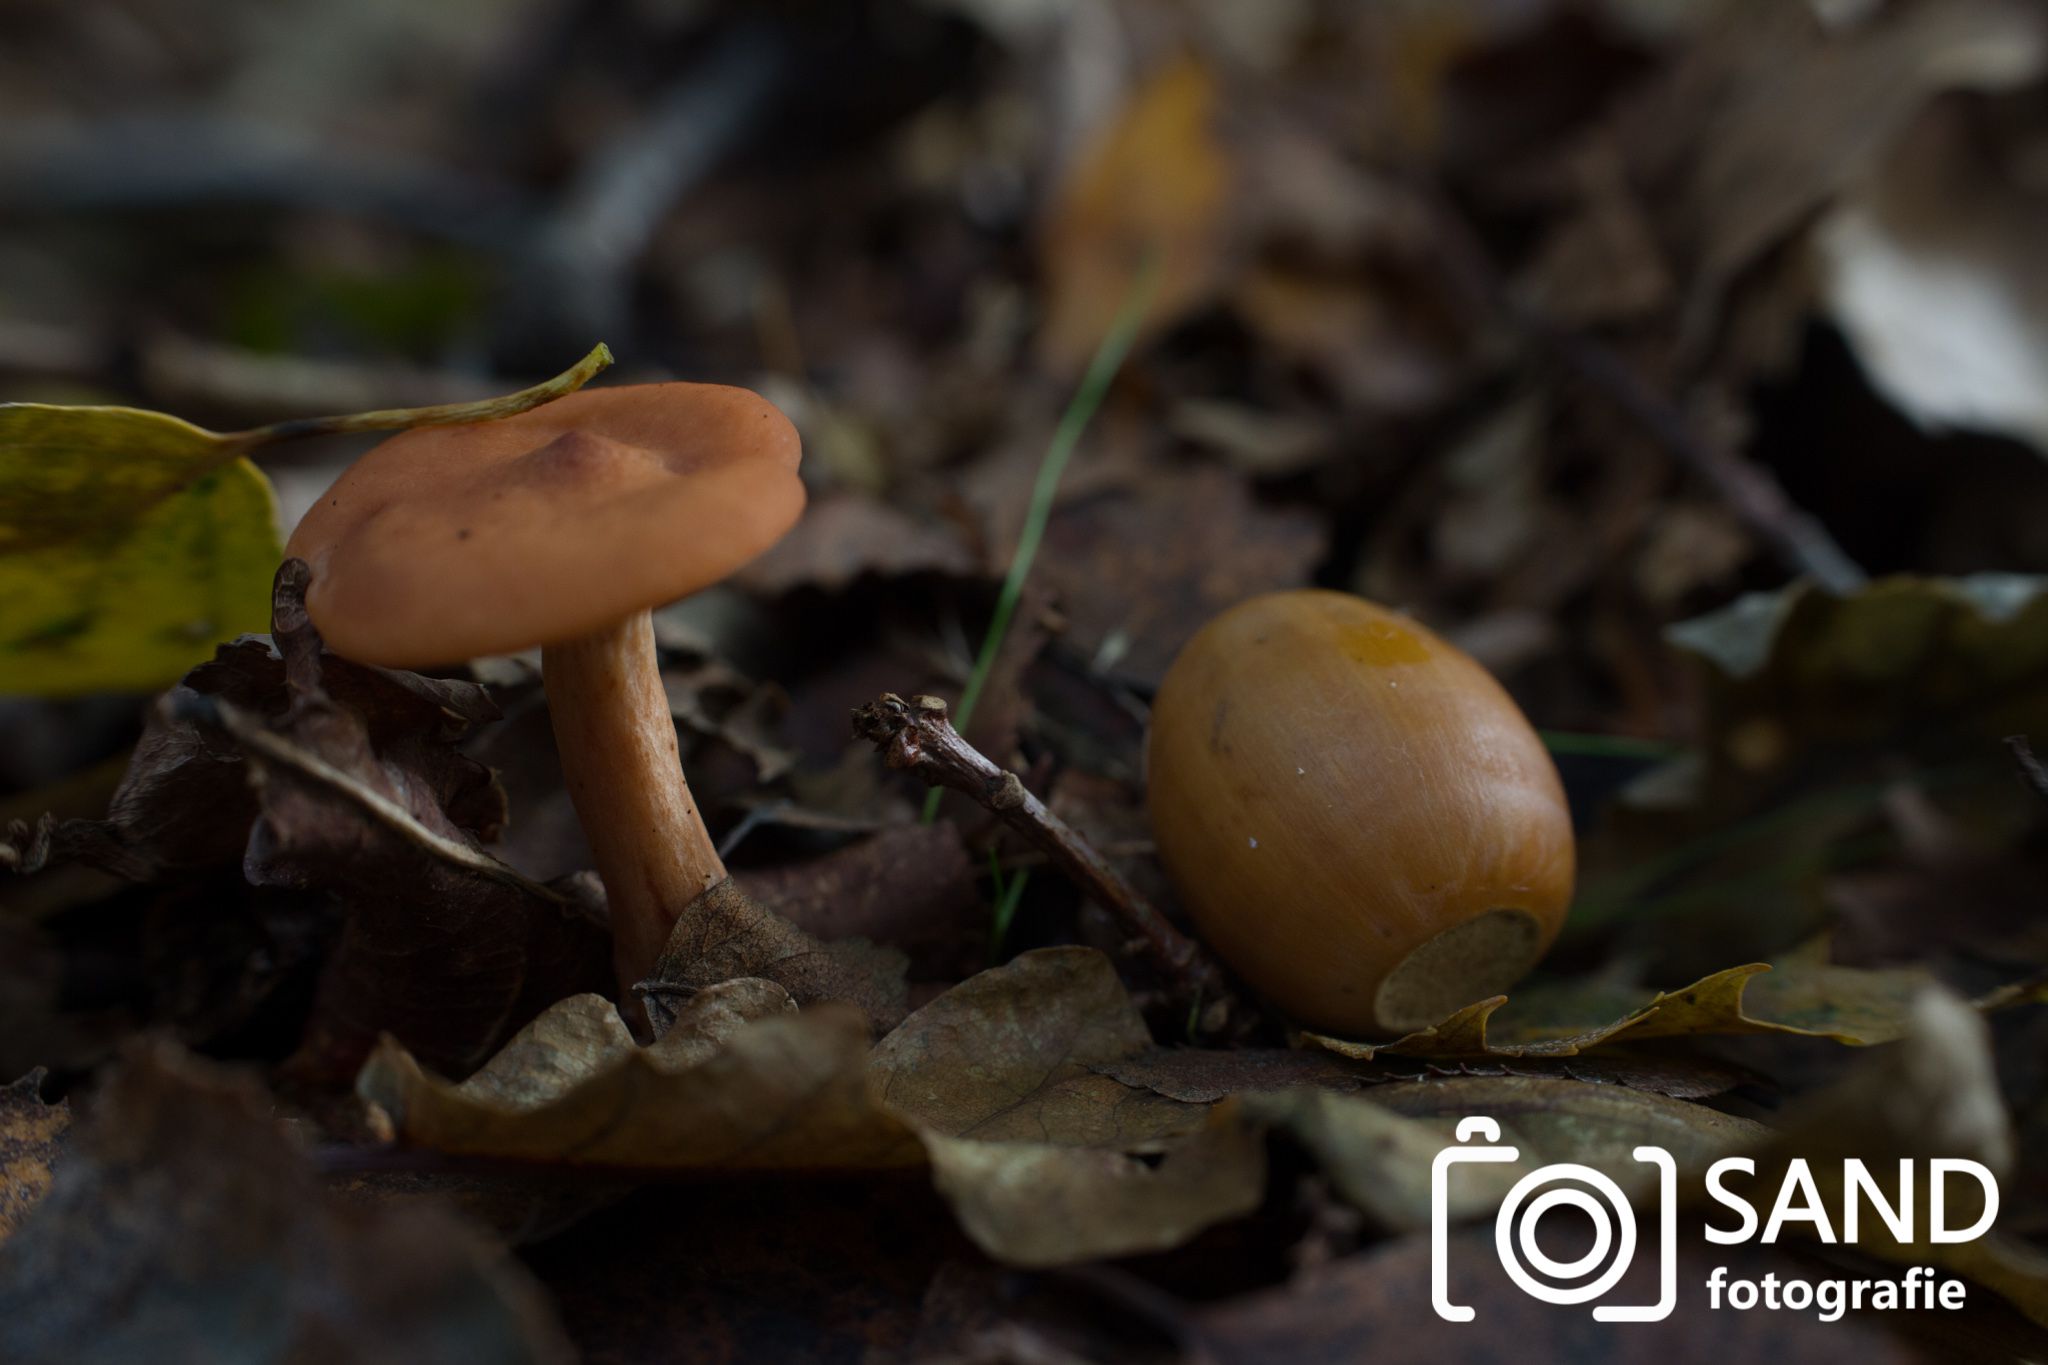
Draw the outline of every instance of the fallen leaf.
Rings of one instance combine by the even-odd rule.
[[[477,403],[298,420],[228,435],[211,432],[165,414],[120,407],[69,407],[27,403],[0,404],[0,692],[64,695],[95,691],[142,691],[161,685],[200,660],[223,638],[261,629],[266,615],[264,585],[281,555],[273,491],[248,454],[274,442],[300,436],[479,421],[514,414],[574,391],[611,362],[602,345],[571,371],[521,393]]]
[[[1964,429],[2012,435],[2048,454],[2048,280],[2038,259],[2039,193],[2025,187],[2023,167],[1994,162],[1960,108],[1935,105],[1868,179],[1841,200],[1815,229],[1826,308],[1839,323],[1875,387],[1897,408],[1929,431]]]
[[[813,499],[791,533],[739,572],[732,581],[749,591],[771,597],[806,588],[830,594],[841,593],[865,576],[896,580],[924,573],[959,579],[977,577],[983,568],[958,531],[944,523],[922,520],[891,504],[864,494],[840,493]]]
[[[1472,1323],[1447,1323],[1430,1308],[1432,1238],[1416,1234],[1309,1271],[1286,1284],[1189,1310],[1185,1331],[1214,1361],[1227,1362],[1285,1361],[1292,1365],[1337,1365],[1364,1360],[1426,1360],[1442,1365],[1491,1365],[1508,1360],[1656,1361],[1666,1365],[1720,1365],[1724,1361],[1765,1358],[1801,1361],[1803,1365],[1919,1365],[1930,1357],[1890,1333],[1883,1314],[1825,1323],[1810,1313],[1748,1313],[1705,1310],[1703,1296],[1681,1294],[1678,1311],[1661,1321],[1617,1327],[1595,1322],[1584,1305],[1554,1306],[1526,1294],[1501,1274],[1492,1226],[1453,1231],[1445,1252],[1449,1300],[1476,1310]],[[1815,1278],[1816,1268],[1771,1247],[1724,1248],[1681,1242],[1677,1275],[1680,1285],[1699,1285],[1718,1264],[1741,1278]],[[1656,1258],[1640,1254],[1611,1292],[1611,1301],[1631,1305],[1656,1301]]]
[[[1494,1016],[1510,1004],[1510,996],[1497,996],[1463,1007],[1438,1024],[1387,1043],[1351,1042],[1305,1032],[1305,1043],[1366,1061],[1383,1052],[1418,1057],[1567,1057],[1600,1045],[1676,1036],[1774,1033],[1826,1038],[1854,1047],[1889,1041],[1899,1037],[1911,1000],[1929,978],[1917,971],[1849,968],[1813,960],[1810,955],[1788,961],[1774,984],[1749,997],[1753,980],[1760,985],[1774,969],[1768,964],[1751,964],[1722,970],[1681,989],[1660,993],[1630,1008],[1617,1003],[1612,988],[1571,986],[1527,993],[1531,1008],[1493,1027]],[[1598,1011],[1624,1010],[1608,1022],[1598,1022]]]
[[[1212,288],[1224,240],[1222,217],[1235,169],[1214,127],[1218,95],[1215,78],[1195,60],[1182,58],[1154,73],[1076,160],[1049,213],[1040,247],[1048,303],[1037,346],[1046,365],[1057,373],[1076,373],[1100,343],[1148,256],[1157,255],[1159,275],[1146,325],[1153,331],[1168,325],[1203,300]]]
[[[1986,572],[1955,579],[1896,577],[1877,580],[1851,596],[1836,597],[1802,583],[1774,593],[1751,594],[1716,612],[1671,627],[1671,643],[1702,662],[1707,802],[1785,774],[1807,753],[1878,746],[1925,749],[1944,761],[1973,741],[1989,751],[2004,734],[2048,731],[2048,601],[2039,578]]]
[[[2039,14],[2028,5],[1989,0],[1888,8],[1862,24],[1827,26],[1807,9],[1751,0],[1721,13],[1719,22],[1616,116],[1631,179],[1686,284],[1682,327],[1694,344],[1710,340],[1729,290],[1741,275],[1874,165],[1928,100],[1947,90],[2006,90],[2026,83],[2041,67],[2045,40]]]
[[[270,1118],[268,1098],[250,1081],[160,1044],[134,1050],[106,1081],[48,1192],[0,1249],[0,1356],[18,1362],[238,1359],[252,1361],[566,1362],[572,1355],[538,1287],[525,1272],[448,1215],[430,1209],[366,1210],[337,1204]]]
[[[1449,1191],[1453,1221],[1490,1213],[1520,1176],[1546,1163],[1578,1160],[1617,1174],[1643,1168],[1632,1157],[1637,1145],[1653,1142],[1671,1152],[1681,1171],[1699,1172],[1719,1157],[1760,1148],[1772,1135],[1762,1124],[1644,1091],[1564,1079],[1508,1076],[1493,1078],[1456,1078],[1379,1087],[1363,1097],[1304,1090],[1246,1100],[1245,1115],[1287,1131],[1308,1148],[1340,1194],[1388,1231],[1406,1232],[1430,1227],[1434,1158],[1456,1140],[1456,1121],[1473,1114],[1494,1117],[1501,1125],[1502,1141],[1520,1149],[1516,1162],[1470,1167]]]
[[[280,575],[274,628],[293,700],[278,718],[269,722],[212,697],[197,698],[190,719],[220,728],[242,749],[256,785],[260,808],[242,863],[253,884],[314,890],[334,896],[347,911],[342,938],[327,964],[295,1069],[307,1080],[352,1076],[380,1033],[393,1033],[445,1069],[466,1073],[550,1002],[608,980],[609,943],[594,912],[586,878],[542,886],[493,858],[466,824],[492,829],[504,806],[487,772],[451,748],[462,718],[442,708],[436,729],[382,735],[366,713],[323,690],[331,664],[303,610],[303,565],[293,560]]]
[[[1915,997],[1900,1045],[1874,1056],[1832,1088],[1807,1099],[1789,1113],[1778,1140],[1757,1156],[1756,1189],[1777,1189],[1791,1160],[1807,1159],[1824,1208],[1841,1208],[1845,1197],[1842,1158],[1860,1157],[1874,1173],[1896,1168],[1898,1159],[1965,1158],[1980,1161],[1998,1180],[2010,1179],[2015,1161],[2014,1136],[1981,1012],[1942,988],[1930,987]],[[2002,1227],[1961,1243],[1931,1241],[1930,1180],[1916,1183],[1912,1205],[1915,1240],[1898,1240],[1881,1218],[1859,1224],[1858,1250],[1903,1264],[1936,1266],[1973,1280],[2002,1295],[2036,1323],[2048,1326],[2048,1255]],[[1972,1226],[1984,1209],[1983,1193],[1972,1180],[1948,1181],[1945,1219],[1950,1226]],[[1813,1226],[1794,1221],[1787,1226],[1810,1232]]]
[[[905,958],[901,951],[856,939],[824,943],[747,894],[730,876],[702,893],[678,918],[650,979],[639,987],[656,1034],[665,1032],[680,1004],[695,991],[735,978],[762,977],[784,986],[799,1004],[842,1002],[853,1005],[875,1030],[885,1030],[903,1018],[906,1003]]]
[[[734,873],[734,880],[747,895],[825,943],[862,939],[903,951],[914,979],[950,981],[972,974],[986,957],[989,912],[975,881],[976,872],[955,824],[946,822],[890,826],[830,854],[805,861]]]
[[[914,1013],[876,1046],[870,1067],[886,1104],[934,1133],[992,1141],[1037,1141],[1060,1145],[1106,1145],[1154,1140],[1194,1131],[1205,1122],[1207,1108],[1128,1087],[1096,1069],[1151,1048],[1150,1034],[1107,957],[1089,948],[1050,948],[1029,952],[958,985]]]
[[[950,1201],[965,1233],[984,1251],[1008,1264],[1029,1268],[1068,1265],[1081,1261],[1164,1250],[1178,1246],[1206,1228],[1248,1214],[1262,1202],[1265,1185],[1264,1145],[1258,1132],[1221,1119],[1157,1153],[1133,1154],[1111,1148],[1028,1142],[969,1140],[928,1133],[924,1139],[938,1190]]]
[[[1079,650],[1116,675],[1155,685],[1186,640],[1219,611],[1257,593],[1305,585],[1324,555],[1327,542],[1323,518],[1301,508],[1265,507],[1254,500],[1242,480],[1221,469],[1206,468],[1148,478],[1142,486],[1060,504],[1051,518],[1038,562],[1037,581],[1051,592],[1068,621],[1067,638]]]
[[[400,1142],[469,1154],[620,1168],[884,1170],[927,1163],[970,1236],[993,1258],[1016,1264],[1062,1264],[1168,1246],[1257,1204],[1264,1188],[1263,1147],[1251,1130],[1210,1108],[1119,1083],[1093,1068],[1150,1047],[1142,1022],[1106,958],[1086,948],[1041,949],[971,979],[917,1011],[869,1054],[861,1016],[842,1005],[820,1005],[796,1014],[782,988],[755,979],[701,988],[680,1005],[674,1025],[651,1047],[634,1047],[605,1002],[590,996],[557,1004],[466,1083],[433,1078],[395,1041],[381,1046],[360,1076],[358,1090]],[[1056,1206],[1072,1215],[1049,1223],[1041,1213]]]
[[[574,997],[549,1009],[479,1072],[459,1086],[429,1075],[406,1049],[389,1039],[372,1056],[358,1080],[358,1094],[385,1113],[391,1130],[413,1144],[450,1152],[623,1168],[678,1170],[883,1169],[917,1164],[923,1159],[914,1135],[875,1101],[863,1071],[868,1032],[857,1012],[822,1006],[798,1015],[788,993],[770,982],[744,978],[706,987],[683,1005],[670,1029],[650,1047],[635,1047],[611,1003],[595,996]]]
[[[71,1120],[69,1102],[45,1103],[40,1092],[45,1073],[34,1070],[0,1090],[0,1243],[5,1243],[52,1184],[56,1168],[68,1142]]]

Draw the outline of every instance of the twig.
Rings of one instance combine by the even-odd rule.
[[[1085,839],[1046,808],[1015,774],[1004,770],[966,742],[952,724],[944,700],[920,695],[908,700],[891,692],[853,711],[854,732],[875,745],[890,768],[911,773],[932,786],[950,788],[975,800],[1040,849],[1081,889],[1119,921],[1183,1000],[1197,1002],[1202,1032],[1220,1032],[1238,1009],[1230,986],[1220,968],[1195,941],[1178,931],[1146,898],[1119,875]]]
[[[2032,750],[2028,737],[2024,735],[2012,735],[2005,738],[2004,742],[2011,751],[2018,766],[2020,776],[2033,791],[2044,801],[2048,801],[2048,767]]]
[[[1470,228],[1452,208],[1424,192],[1432,210],[1440,259],[1453,284],[1479,307],[1503,318],[1529,348],[1557,359],[1582,385],[1601,394],[1669,455],[1706,482],[1724,502],[1785,564],[1836,595],[1854,592],[1869,578],[1817,519],[1796,505],[1770,471],[1698,436],[1682,410],[1648,384],[1626,360],[1601,342],[1565,327],[1511,292]]]

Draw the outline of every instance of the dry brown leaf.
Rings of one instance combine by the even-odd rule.
[[[1090,949],[1066,948],[1033,952],[964,983],[914,1014],[869,1055],[860,1018],[842,1006],[793,1013],[789,994],[765,981],[743,979],[701,989],[685,1003],[672,1029],[650,1047],[634,1047],[605,1001],[590,996],[558,1004],[465,1084],[431,1077],[396,1043],[383,1045],[364,1069],[358,1087],[397,1139],[438,1150],[591,1166],[699,1170],[785,1168],[876,1170],[928,1163],[971,1237],[997,1260],[1040,1266],[1165,1247],[1256,1204],[1263,1190],[1263,1146],[1254,1134],[1210,1109],[1119,1082],[1093,1069],[1150,1047],[1143,1024],[1107,959]],[[1048,1222],[1047,1207],[1070,1211]]]
[[[33,1071],[0,1090],[0,1242],[4,1242],[51,1186],[56,1165],[66,1146],[71,1123],[69,1101],[47,1104],[40,1095],[43,1072]]]
[[[1235,168],[1214,127],[1218,95],[1215,78],[1193,59],[1179,59],[1152,76],[1080,156],[1054,202],[1043,235],[1039,258],[1048,277],[1046,314],[1039,338],[1040,357],[1055,373],[1076,373],[1101,341],[1151,253],[1156,253],[1159,275],[1146,325],[1153,329],[1167,326],[1203,300],[1213,287],[1224,239],[1222,217]]]
[[[864,576],[894,579],[926,573],[958,578],[978,577],[983,567],[956,529],[947,524],[919,519],[893,505],[864,494],[829,494],[810,503],[796,527],[781,541],[735,576],[734,582],[749,591],[771,597],[801,589],[840,593]]]
[[[737,978],[762,977],[784,986],[799,1004],[840,1001],[855,1006],[876,1032],[889,1028],[903,1017],[906,997],[904,954],[857,939],[823,943],[744,892],[730,876],[703,893],[680,915],[650,980],[641,986],[648,1015],[657,1034],[665,1032],[681,1003],[694,991]]]
[[[1510,1004],[1510,996],[1497,996],[1466,1006],[1436,1025],[1387,1043],[1361,1043],[1304,1033],[1306,1043],[1365,1061],[1382,1052],[1417,1057],[1567,1057],[1603,1044],[1676,1036],[1773,1033],[1825,1038],[1856,1047],[1898,1038],[1912,997],[1928,980],[1924,973],[1906,969],[1878,970],[1845,967],[1797,958],[1772,975],[1770,964],[1749,964],[1720,971],[1676,991],[1661,993],[1606,1023],[1594,1023],[1590,1008],[1603,1005],[1568,989],[1530,1012],[1537,1017],[1489,1031],[1494,1015]]]
[[[572,1354],[530,1276],[469,1229],[433,1208],[361,1209],[337,1204],[269,1116],[270,1101],[253,1082],[161,1045],[135,1050],[107,1080],[49,1192],[0,1249],[0,1357],[20,1364],[202,1360],[373,1362],[566,1362]]]
[[[733,879],[747,895],[805,931],[829,943],[861,938],[905,952],[913,979],[951,981],[967,976],[986,961],[989,910],[975,882],[975,869],[954,822],[892,825],[833,853],[802,862],[736,872]],[[871,749],[863,745],[869,768],[874,768]]]
[[[1327,550],[1327,528],[1321,516],[1302,508],[1264,506],[1254,499],[1243,480],[1224,470],[1206,467],[1183,473],[1159,473],[1135,488],[1062,503],[1052,516],[1037,564],[1036,579],[1053,594],[1068,623],[1066,638],[1115,674],[1155,685],[1186,640],[1219,611],[1257,593],[1306,585]]]
[[[1156,1153],[1133,1154],[1114,1148],[1035,1142],[981,1141],[926,1134],[925,1141],[938,1190],[950,1200],[965,1232],[982,1249],[1005,1263],[1034,1268],[1173,1248],[1210,1226],[1248,1214],[1260,1204],[1265,1188],[1264,1141],[1259,1131],[1222,1118]]]
[[[868,1030],[858,1014],[844,1007],[823,1007],[799,1014],[788,993],[772,982],[745,977],[706,987],[683,1004],[671,1028],[651,1047],[635,1047],[610,1003],[595,995],[572,998],[547,1011],[476,1075],[459,1086],[429,1075],[409,1053],[388,1039],[371,1058],[358,1080],[358,1094],[383,1112],[391,1130],[409,1143],[449,1152],[613,1167],[667,1169],[866,1169],[916,1165],[923,1157],[911,1131],[876,1104],[863,1072]]]

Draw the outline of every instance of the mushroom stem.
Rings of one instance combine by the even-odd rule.
[[[597,633],[543,650],[543,676],[564,776],[606,890],[615,948],[615,967],[624,990],[649,976],[684,908],[727,874],[684,779],[674,725],[659,672],[651,614],[642,610]]]

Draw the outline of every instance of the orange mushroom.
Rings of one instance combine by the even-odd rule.
[[[686,784],[655,651],[651,609],[716,583],[782,538],[804,507],[798,434],[777,408],[750,391],[725,386],[672,383],[586,390],[499,422],[411,430],[378,444],[344,473],[297,527],[286,550],[312,568],[306,608],[331,649],[365,663],[414,668],[541,646],[544,680],[565,777],[607,891],[618,975],[626,988],[649,974],[682,911],[727,875]]]

